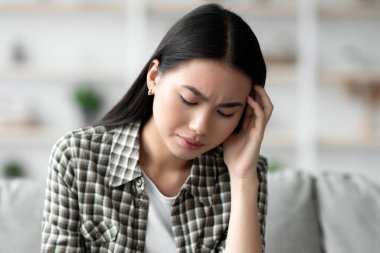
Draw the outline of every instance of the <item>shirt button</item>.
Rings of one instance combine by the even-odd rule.
[[[144,207],[144,202],[142,201],[137,201],[136,204],[137,207],[142,208]]]
[[[99,239],[102,237],[101,233],[99,232],[98,231],[95,235],[96,238]]]
[[[143,251],[144,250],[144,246],[140,244],[138,246],[137,244],[136,250],[139,251]]]
[[[136,185],[140,187],[142,184],[143,183],[141,178],[138,178],[136,183],[138,184]]]

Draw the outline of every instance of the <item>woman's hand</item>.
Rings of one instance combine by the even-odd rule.
[[[256,171],[261,144],[263,139],[266,126],[271,116],[274,107],[269,97],[263,87],[256,85],[253,88],[256,95],[256,101],[250,96],[247,97],[247,105],[245,111],[242,127],[240,131],[229,136],[223,145],[224,149],[224,160],[230,172],[231,179],[245,179],[258,181]]]

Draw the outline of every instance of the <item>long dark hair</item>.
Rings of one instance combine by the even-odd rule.
[[[266,78],[266,66],[257,38],[247,23],[241,17],[217,4],[207,4],[199,7],[190,12],[175,23],[173,27],[168,31],[151,57],[131,87],[125,95],[96,125],[111,126],[116,125],[127,124],[136,121],[144,123],[152,116],[153,96],[148,96],[148,89],[146,83],[147,73],[150,67],[151,62],[155,59],[159,60],[158,71],[162,74],[174,69],[180,64],[193,59],[213,59],[222,61],[234,68],[241,71],[249,77],[253,84],[264,87]]]

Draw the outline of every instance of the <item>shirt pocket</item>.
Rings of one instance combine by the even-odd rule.
[[[83,237],[88,241],[92,243],[99,244],[111,242],[116,240],[117,235],[119,231],[117,226],[113,225],[111,221],[102,221],[98,222],[90,221],[86,221],[81,225],[80,230],[80,232]]]

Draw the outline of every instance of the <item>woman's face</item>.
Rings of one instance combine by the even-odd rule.
[[[242,73],[229,67],[222,62],[212,60],[196,59],[183,64],[173,70],[162,75],[157,72],[158,61],[156,59],[148,74],[148,87],[153,89],[154,93],[153,112],[153,121],[156,131],[168,149],[179,158],[189,160],[221,144],[235,129],[241,117],[245,107],[247,97],[250,93],[252,85],[250,79]]]

